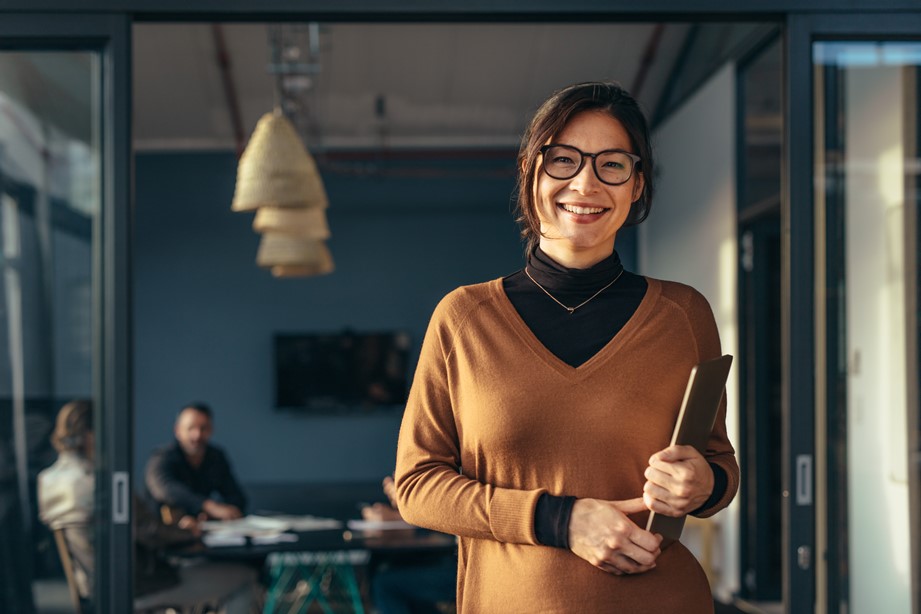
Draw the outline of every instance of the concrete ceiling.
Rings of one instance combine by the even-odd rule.
[[[689,32],[687,24],[652,24],[348,24],[321,24],[317,62],[320,68],[303,99],[309,125],[304,130],[310,149],[515,147],[533,110],[552,90],[582,80],[615,79],[634,91],[642,78],[639,99],[649,115],[654,111]],[[246,139],[260,116],[273,108],[275,79],[267,71],[270,61],[267,24],[222,24],[216,32],[225,42],[232,92],[228,94],[220,66],[215,27],[210,24],[141,24],[134,27],[134,137],[137,150],[233,149],[236,145],[233,103],[239,107],[240,129]]]

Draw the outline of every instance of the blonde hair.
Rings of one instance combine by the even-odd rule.
[[[69,402],[62,407],[57,416],[55,427],[51,439],[53,447],[59,452],[80,450],[85,443],[87,434],[93,431],[92,410],[92,402],[84,399],[78,399]]]

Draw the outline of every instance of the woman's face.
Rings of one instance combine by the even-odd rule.
[[[626,183],[615,186],[602,183],[594,172],[591,159],[586,157],[583,166],[577,175],[569,179],[561,180],[550,177],[542,169],[542,159],[538,160],[535,187],[535,204],[541,229],[540,248],[558,263],[571,268],[587,268],[609,256],[613,251],[616,234],[628,216],[631,205],[641,195],[643,187],[643,175],[636,170]],[[606,113],[598,111],[586,111],[573,116],[551,143],[572,146],[585,153],[594,153],[618,148],[635,154],[629,136],[621,123]]]

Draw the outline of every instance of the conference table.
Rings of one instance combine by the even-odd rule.
[[[456,539],[452,536],[405,525],[387,525],[382,529],[369,528],[375,524],[352,521],[347,524],[329,520],[329,525],[335,528],[292,529],[269,535],[256,531],[236,539],[208,539],[208,532],[205,540],[169,553],[184,558],[202,557],[212,560],[245,562],[254,566],[266,566],[267,586],[264,614],[287,612],[307,613],[314,604],[325,614],[355,613],[364,614],[365,609],[356,569],[367,565],[369,560],[392,557],[401,558],[451,556],[456,548]]]

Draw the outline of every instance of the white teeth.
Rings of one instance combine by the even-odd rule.
[[[561,207],[570,212],[577,214],[592,214],[604,212],[604,208],[594,208],[574,206],[575,205],[562,204]]]

